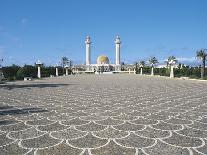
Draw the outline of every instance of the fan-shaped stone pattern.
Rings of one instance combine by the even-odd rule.
[[[93,121],[98,121],[103,120],[108,118],[104,116],[99,116],[95,114],[90,114],[92,115],[79,117],[83,120],[87,120],[88,122],[88,120]]]
[[[185,147],[198,147],[202,145],[202,141],[198,138],[187,137],[176,133],[174,132],[172,132],[172,136],[168,138],[162,140],[169,144],[176,146]]]
[[[68,143],[75,147],[80,148],[95,148],[103,146],[109,141],[105,139],[100,139],[98,138],[93,136],[93,135],[89,133],[85,136],[77,139],[69,140],[68,139]]]
[[[140,131],[136,131],[135,134],[150,138],[162,138],[169,137],[170,136],[170,132],[168,131],[158,130],[154,130],[156,129],[148,127],[145,129]]]
[[[122,139],[116,139],[116,142],[121,145],[127,147],[142,148],[152,146],[155,142],[155,140],[148,138],[141,137],[133,133],[129,133],[131,134],[129,136]]]
[[[80,149],[74,148],[65,143],[61,143],[61,144],[53,146],[53,147],[46,148],[44,149],[40,149],[36,151],[36,155],[77,155],[81,153],[82,151],[82,149]]]
[[[113,126],[115,129],[125,131],[135,131],[144,129],[146,127],[143,125],[139,125],[127,122],[124,123],[124,124]]]
[[[193,121],[195,122],[191,125],[188,125],[189,127],[201,130],[207,130],[207,122],[206,124],[204,123],[199,122],[197,121]]]
[[[163,130],[172,130],[170,131],[177,130],[181,130],[183,128],[182,125],[173,124],[169,123],[166,123],[162,121],[159,122],[159,123],[155,125],[151,125],[153,128]]]
[[[90,123],[84,125],[78,126],[76,126],[76,129],[83,131],[98,131],[103,130],[107,127],[106,126],[95,124],[94,122],[90,122]]]
[[[71,120],[75,118],[76,117],[65,115],[67,114],[61,114],[63,115],[53,116],[47,118],[51,121],[58,121]]]
[[[121,120],[125,120],[132,121],[138,118],[139,117],[128,115],[124,113],[125,114],[120,114],[122,115],[111,117],[114,119]]]
[[[26,124],[28,125],[32,125],[30,126],[35,125],[48,125],[54,123],[54,121],[51,121],[47,119],[38,119],[40,120],[27,121]]]
[[[15,141],[11,139],[9,139],[6,135],[6,133],[4,133],[0,135],[0,146],[7,145]]]
[[[56,145],[62,141],[60,140],[58,140],[53,138],[48,135],[50,134],[46,134],[42,136],[36,138],[23,140],[21,141],[21,145],[25,148],[43,148],[50,147]]]
[[[8,154],[24,154],[33,155],[37,153],[42,154],[60,154],[62,149],[63,154],[80,154],[84,155],[97,154],[131,154],[144,155],[173,155],[190,154],[201,155],[206,154],[206,121],[207,115],[206,111],[207,105],[207,83],[195,81],[169,79],[156,77],[122,74],[107,76],[103,75],[99,76],[91,76],[81,75],[77,76],[49,78],[40,81],[36,80],[27,83],[18,81],[12,85],[6,83],[11,89],[9,90],[4,87],[0,87],[0,135],[2,136],[0,144],[4,145],[0,149],[12,146],[6,150]],[[150,144],[145,144],[143,138]],[[133,146],[131,149],[125,146]]]
[[[78,118],[73,118],[75,119],[69,120],[61,121],[61,124],[66,125],[74,126],[79,125],[77,126],[82,125],[89,123],[91,121],[88,121],[82,120]]]
[[[207,140],[205,139],[204,138],[205,145],[202,147],[194,149],[204,154],[207,154]]]
[[[17,131],[27,129],[32,127],[27,125],[26,126],[23,122],[21,123],[14,124],[3,126],[1,126],[0,129],[2,131],[8,131],[6,132],[13,131]]]
[[[47,125],[42,126],[38,126],[37,128],[38,130],[50,132],[53,131],[63,130],[69,127],[69,126],[59,124],[59,122],[55,122],[55,123]]]
[[[92,133],[96,136],[105,139],[103,138],[107,139],[122,138],[127,136],[128,134],[129,136],[129,133],[124,131],[117,130],[110,126],[106,129],[101,131],[98,131]]]
[[[191,137],[200,138],[207,138],[207,131],[205,130],[200,130],[188,127],[187,125],[183,130],[177,131],[177,133],[187,136]]]
[[[31,127],[31,128],[25,130],[15,131],[9,133],[8,136],[13,139],[26,139],[38,137],[46,133],[47,132],[43,132],[36,130],[36,129],[35,127]]]
[[[103,125],[119,125],[124,123],[124,121],[120,120],[116,120],[109,117],[107,119],[99,121],[94,121],[98,124]]]
[[[187,124],[192,124],[193,122],[193,121],[181,119],[175,118],[170,118],[172,119],[166,120],[163,122],[174,124],[184,124],[182,125]]]
[[[135,124],[142,125],[151,125],[156,124],[159,122],[156,120],[152,119],[148,119],[141,117],[136,120],[132,121],[129,121]]]
[[[110,141],[108,144],[102,147],[95,149],[91,149],[91,153],[94,155],[135,155],[136,151],[134,148],[129,148],[123,147],[119,145],[117,145],[114,141]]]
[[[187,151],[189,150],[185,148],[175,147],[171,145],[166,145],[168,144],[163,143],[158,140],[156,145],[152,147],[147,148],[143,148],[146,153],[152,155],[190,155],[189,151]]]
[[[74,127],[72,127],[64,130],[52,132],[51,135],[52,136],[58,139],[76,139],[81,137],[86,136],[87,132],[81,131],[74,129]]]
[[[30,151],[28,150],[30,149],[25,149],[20,147],[17,142],[11,144],[1,147],[0,148],[0,154],[3,155],[17,155],[24,154]]]

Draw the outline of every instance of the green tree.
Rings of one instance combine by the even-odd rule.
[[[205,53],[205,49],[202,49],[198,51],[197,50],[196,57],[201,60],[202,64],[201,69],[201,79],[203,79],[205,75],[205,66],[206,58],[207,54]]]
[[[17,72],[20,68],[21,67],[14,64],[11,66],[7,66],[2,68],[4,77],[11,81],[12,80],[16,80],[16,79]]]

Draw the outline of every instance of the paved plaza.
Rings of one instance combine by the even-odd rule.
[[[158,77],[143,76],[131,74],[120,75],[77,75],[65,77],[58,77],[26,82],[21,81],[0,85],[0,155],[18,155],[22,154],[35,155],[141,155],[202,155],[207,154],[207,82],[187,80],[180,80]]]

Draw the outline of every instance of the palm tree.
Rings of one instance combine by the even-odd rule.
[[[169,56],[167,62],[167,66],[170,66],[170,78],[174,78],[174,64],[178,63],[177,62],[177,58],[176,60],[175,56]]]
[[[154,73],[154,65],[159,62],[158,61],[156,58],[157,57],[151,57],[149,60],[149,62],[152,68],[151,70],[151,74],[153,77]]]
[[[207,54],[205,53],[205,49],[202,49],[198,51],[197,50],[196,57],[202,61],[201,74],[201,79],[203,79],[205,75],[205,66],[206,58]]]
[[[139,63],[140,71],[140,75],[144,74],[143,73],[143,68],[145,65],[145,61],[140,61]]]

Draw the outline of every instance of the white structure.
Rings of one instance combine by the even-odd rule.
[[[116,65],[120,65],[120,48],[121,42],[119,36],[117,36],[115,41],[116,49]]]
[[[42,64],[40,60],[39,59],[36,63],[36,64],[38,68],[38,72],[37,77],[40,78],[41,78],[41,66]]]
[[[59,76],[58,71],[58,67],[56,65],[56,76]]]
[[[89,35],[88,37],[87,35],[85,43],[86,45],[86,65],[90,65],[91,63],[91,43]]]
[[[170,78],[174,78],[174,66],[176,62],[175,60],[171,60],[169,63],[170,67]]]
[[[151,76],[154,76],[154,66],[152,64],[151,72]]]
[[[68,76],[68,70],[69,66],[67,65],[65,65],[66,72],[66,76]]]
[[[115,44],[115,51],[116,57],[115,64],[110,64],[109,58],[107,56],[103,55],[99,56],[97,59],[97,63],[95,64],[91,64],[91,41],[89,36],[87,36],[85,41],[86,47],[86,72],[100,72],[98,73],[110,72],[117,71],[115,72],[121,71],[120,50],[121,50],[120,48],[121,42],[119,36],[116,37]]]

